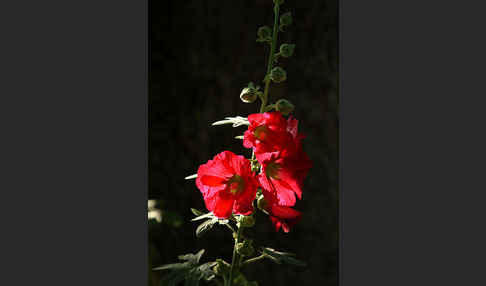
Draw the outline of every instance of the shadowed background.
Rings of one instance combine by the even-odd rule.
[[[251,151],[242,147],[242,141],[233,138],[244,133],[245,127],[233,128],[229,125],[213,127],[211,123],[229,116],[245,116],[258,112],[260,103],[246,104],[239,100],[240,91],[250,80],[261,86],[266,68],[269,45],[256,42],[256,31],[260,26],[273,24],[273,2],[269,0],[219,0],[149,1],[149,199],[157,200],[157,207],[162,211],[162,223],[149,220],[149,253],[152,266],[176,262],[178,255],[207,249],[201,261],[205,262],[221,256],[230,263],[233,245],[231,234],[226,228],[217,226],[201,238],[195,238],[196,222],[191,222],[191,207],[206,211],[202,197],[193,180],[184,180],[185,176],[196,173],[199,165],[206,162],[219,152],[227,150],[250,157]],[[337,68],[338,64],[337,45],[337,0],[287,1],[281,8],[281,14],[290,11],[294,22],[284,33],[279,33],[279,43],[296,43],[294,55],[288,59],[280,59],[279,64],[287,71],[288,81],[270,86],[269,104],[281,98],[289,99],[296,107],[293,114],[299,121],[299,130],[306,135],[302,146],[314,163],[305,182],[302,200],[297,202],[296,209],[303,212],[303,220],[287,234],[274,232],[269,218],[260,213],[257,217],[257,226],[245,232],[259,245],[296,253],[298,258],[307,262],[308,266],[304,268],[288,265],[278,265],[268,260],[242,269],[248,279],[258,281],[260,285],[316,285],[337,285],[338,245],[338,186],[337,182],[338,114]]]

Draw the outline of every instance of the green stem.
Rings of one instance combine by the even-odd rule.
[[[240,255],[237,263],[238,267],[240,267],[243,259],[243,257],[244,256]]]
[[[265,258],[265,257],[262,253],[262,255],[249,259],[241,263],[241,266],[249,264],[260,260]]]
[[[233,253],[232,261],[230,270],[228,286],[231,286],[232,284],[233,276],[235,265],[237,253],[236,249],[237,247],[237,245],[240,239],[241,233],[243,227],[239,226],[237,231],[237,235],[234,246]]]
[[[226,225],[232,232],[233,233],[237,232],[232,228],[234,227],[230,227],[232,226],[228,223],[224,225]]]
[[[277,42],[279,13],[279,5],[275,3],[274,10],[274,15],[275,13],[274,21],[273,32],[269,58],[268,60],[267,71],[264,81],[265,81],[265,87],[262,102],[260,109],[260,113],[263,113],[265,109],[268,99],[268,94],[270,83],[269,75],[271,71],[273,66],[275,50]]]
[[[268,61],[267,67],[267,71],[264,79],[265,85],[264,91],[263,98],[261,98],[262,103],[261,104],[259,113],[264,113],[268,99],[268,95],[270,83],[269,75],[271,71],[273,66],[275,50],[277,42],[278,29],[279,13],[279,5],[275,3],[274,10],[274,21],[272,39]],[[255,157],[254,151],[252,151],[252,161]]]
[[[272,39],[268,61],[267,67],[267,71],[264,79],[265,85],[262,101],[260,108],[260,113],[264,113],[268,100],[268,95],[270,83],[271,81],[269,77],[271,71],[273,66],[275,54],[275,47],[276,49],[279,27],[278,23],[279,19],[279,4],[275,3],[274,8],[274,21]],[[228,286],[232,286],[233,275],[234,271],[237,253],[236,250],[237,243],[239,242],[241,233],[242,227],[238,227],[237,236],[234,247],[232,260],[229,277]],[[240,266],[251,263],[264,258],[264,256],[262,255],[257,257],[249,259],[241,263],[241,258],[239,265]],[[255,158],[254,150],[252,152],[252,165]]]
[[[225,286],[229,283],[228,282],[226,275],[227,274],[223,275],[224,285]]]

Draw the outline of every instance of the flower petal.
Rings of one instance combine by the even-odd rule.
[[[213,176],[207,175],[203,175],[201,179],[201,183],[208,186],[212,187],[216,187],[221,185],[224,184],[225,180],[224,178]]]
[[[234,202],[234,198],[232,198],[228,196],[224,196],[220,195],[222,193],[221,192],[217,193],[214,193],[210,196],[205,197],[205,203],[208,210],[212,211],[215,216],[219,218],[227,218],[231,216]]]

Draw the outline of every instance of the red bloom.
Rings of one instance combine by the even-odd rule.
[[[287,206],[278,205],[276,196],[270,192],[263,190],[264,200],[264,204],[263,208],[267,211],[274,226],[277,233],[281,227],[284,232],[288,233],[293,226],[301,220],[302,213]]]
[[[303,182],[312,164],[310,160],[302,149],[301,142],[304,136],[298,133],[298,121],[290,116],[286,125],[286,130],[292,139],[284,148],[279,151],[257,154],[257,158],[262,166],[262,171],[258,177],[262,188],[275,195],[279,205],[286,206],[294,206],[296,201],[295,194],[300,200],[302,196],[302,188]]]
[[[272,205],[269,209],[270,218],[277,232],[278,232],[281,227],[285,233],[289,232],[291,228],[301,220],[302,213],[289,207],[282,206],[276,205]]]
[[[258,177],[261,187],[274,195],[278,198],[278,204],[284,206],[295,206],[296,196],[300,199],[302,195],[302,191],[301,187],[304,179],[311,165],[310,161],[304,152],[302,151],[301,142],[304,136],[298,133],[298,121],[290,116],[286,121],[280,112],[265,112],[267,113],[252,114],[247,117],[250,125],[244,136],[244,146],[248,148],[253,147],[257,159],[262,167],[262,171]]]
[[[258,179],[262,188],[276,197],[279,205],[286,206],[293,206],[296,202],[296,195],[300,200],[302,197],[302,187],[303,181],[307,173],[311,166],[311,162],[303,152],[299,152],[290,157],[281,157],[277,151],[273,153],[264,153],[259,156],[259,160],[261,160],[262,172],[258,175]]]
[[[298,120],[297,120],[291,116],[290,116],[287,121],[287,124],[286,129],[291,135],[293,139],[293,140],[294,148],[299,149],[301,148],[301,140],[306,136],[302,135],[304,134],[298,133]]]
[[[306,157],[306,155],[302,154],[301,141],[304,137],[304,135],[298,132],[298,120],[297,120],[291,116],[286,121],[279,111],[274,112],[270,112],[254,114],[249,115],[248,118],[250,125],[247,131],[245,131],[243,145],[247,148],[253,148],[257,159],[261,163],[262,160],[261,155],[265,153],[276,152],[280,158],[288,157]]]
[[[280,151],[288,145],[292,140],[292,136],[287,130],[287,122],[280,112],[277,111],[273,112],[267,112],[248,115],[248,120],[250,124],[248,129],[244,134],[243,146],[246,148],[253,148],[255,153],[258,154],[268,152]]]
[[[298,179],[300,177],[300,184],[306,176],[308,172],[308,170],[312,167],[312,163],[305,152],[302,150],[301,140],[305,137],[302,133],[298,133],[298,121],[291,117],[289,117],[287,127],[288,132],[293,136],[292,148],[287,149],[293,151],[288,154],[283,154],[287,156],[280,155],[286,158],[287,164],[292,164],[294,167],[294,173]]]
[[[229,151],[223,151],[207,162],[199,167],[196,180],[196,185],[203,195],[206,206],[209,211],[212,211],[215,216],[221,218],[228,218],[232,213],[246,215],[250,214],[253,210],[252,203],[255,197],[258,184],[251,171],[250,166],[250,162],[242,156],[239,156]]]

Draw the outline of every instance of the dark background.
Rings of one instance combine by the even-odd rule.
[[[245,116],[259,111],[259,103],[245,104],[239,100],[239,92],[250,80],[260,85],[266,68],[269,46],[255,41],[258,27],[273,24],[273,4],[271,0],[259,0],[209,1],[196,0],[192,1],[149,1],[149,199],[156,199],[163,214],[162,224],[150,221],[149,235],[150,259],[153,266],[177,261],[177,255],[207,249],[202,262],[219,257],[231,261],[232,241],[230,233],[221,226],[198,239],[194,236],[197,223],[189,221],[193,217],[190,207],[205,210],[203,199],[193,180],[184,180],[185,176],[196,173],[198,167],[223,150],[250,156],[250,151],[242,147],[240,140],[233,137],[244,133],[244,127],[233,128],[229,125],[213,127],[211,123],[229,116]],[[338,184],[337,180],[338,116],[338,46],[337,1],[287,1],[281,8],[281,13],[292,12],[294,23],[283,33],[279,33],[279,43],[295,43],[296,47],[293,58],[279,60],[279,64],[287,70],[288,79],[283,83],[270,85],[269,104],[284,97],[295,104],[294,116],[299,120],[300,131],[305,133],[304,148],[314,163],[305,182],[303,198],[295,207],[304,213],[302,221],[288,234],[274,232],[269,219],[261,214],[257,218],[257,226],[247,232],[258,244],[294,253],[309,264],[306,268],[274,264],[269,260],[243,269],[249,280],[256,280],[262,285],[281,285],[310,284],[337,285],[338,245]]]

